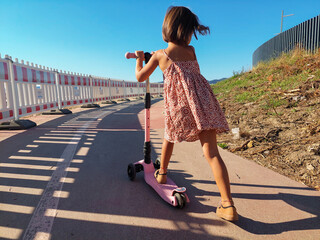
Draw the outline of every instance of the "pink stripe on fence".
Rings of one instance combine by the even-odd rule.
[[[18,81],[17,69],[15,65],[13,65],[14,75],[15,82],[16,81]]]
[[[47,73],[47,79],[48,83],[51,83],[51,75],[48,71]]]
[[[32,75],[32,82],[37,82],[36,75],[36,71],[33,69],[31,69]]]
[[[40,82],[43,83],[44,83],[44,72],[42,71],[40,71]]]
[[[8,67],[7,63],[3,62],[5,63],[3,63],[4,69],[5,80],[9,80],[8,71]]]
[[[21,67],[23,76],[23,82],[28,82],[28,80],[27,69],[25,67]]]
[[[68,85],[68,76],[65,75],[64,77],[65,83],[65,85]]]

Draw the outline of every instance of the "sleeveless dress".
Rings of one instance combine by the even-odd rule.
[[[164,137],[167,141],[175,143],[184,141],[191,142],[199,140],[199,134],[204,130],[216,129],[216,133],[221,133],[229,130],[228,124],[224,115],[208,81],[201,75],[197,60],[185,61],[173,61],[163,49],[164,53],[171,62],[170,66],[163,71],[164,85],[165,124],[165,130]]]

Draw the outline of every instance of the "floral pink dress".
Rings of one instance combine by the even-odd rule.
[[[191,142],[199,140],[199,134],[203,130],[216,129],[217,133],[228,131],[229,127],[223,112],[208,82],[201,74],[197,60],[191,61],[174,61],[163,51],[164,53],[172,63],[163,73],[164,81],[164,93],[165,115],[165,139],[170,142],[180,142],[184,141]]]

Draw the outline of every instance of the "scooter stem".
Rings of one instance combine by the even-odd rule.
[[[150,164],[151,162],[151,150],[150,131],[150,110],[151,104],[150,87],[149,78],[147,78],[146,83],[145,105],[145,134],[144,153],[144,160],[146,164]],[[145,64],[147,64],[151,57],[151,54],[147,52],[145,54]]]

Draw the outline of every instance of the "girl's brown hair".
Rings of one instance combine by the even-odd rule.
[[[209,27],[201,25],[197,16],[193,13],[186,7],[170,7],[167,11],[163,24],[162,29],[162,33],[164,41],[169,42],[173,42],[180,45],[187,45],[190,37],[192,32],[197,40],[196,31],[202,35],[206,35],[210,31]]]

